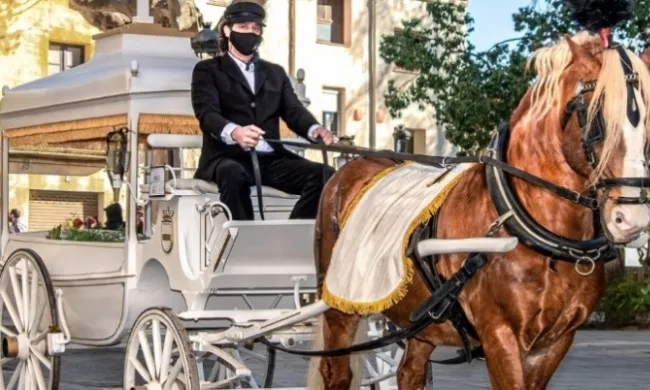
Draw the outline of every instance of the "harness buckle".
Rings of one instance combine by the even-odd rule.
[[[578,274],[582,276],[590,276],[594,271],[596,267],[596,263],[593,259],[589,257],[584,256],[579,258],[578,258],[576,262],[575,263],[575,269]],[[581,265],[585,265],[589,266],[589,268],[587,272],[583,272],[581,269]]]

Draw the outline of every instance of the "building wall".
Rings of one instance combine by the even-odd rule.
[[[48,48],[50,42],[65,44],[83,45],[86,62],[94,53],[94,43],[92,36],[100,31],[91,25],[76,11],[69,8],[69,0],[0,0],[2,4],[0,8],[0,87],[5,86],[13,87],[47,76],[48,62]],[[112,201],[112,195],[105,171],[101,170],[93,175],[84,177],[44,175],[10,174],[9,207],[21,210],[23,220],[27,224],[29,220],[29,189],[44,189],[78,191],[86,191],[104,193],[104,197],[100,196],[100,204]],[[53,227],[60,222],[53,221]],[[97,213],[103,217],[101,210]]]

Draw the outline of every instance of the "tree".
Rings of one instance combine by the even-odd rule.
[[[558,38],[563,34],[577,32],[577,26],[571,21],[569,12],[562,0],[545,0],[533,1],[529,6],[521,8],[513,16],[515,30],[522,35],[511,42],[496,45],[484,52],[478,52],[468,40],[468,36],[473,30],[473,18],[468,14],[466,2],[451,2],[443,0],[427,2],[426,9],[431,21],[431,27],[424,27],[419,19],[406,20],[402,22],[403,29],[395,34],[383,36],[380,45],[380,55],[384,61],[418,73],[414,80],[405,86],[399,86],[391,79],[384,99],[392,117],[400,117],[401,112],[411,104],[418,105],[422,109],[427,106],[435,107],[437,123],[445,127],[447,140],[460,148],[459,155],[472,154],[486,146],[493,132],[501,121],[509,118],[528,88],[535,75],[526,70],[527,57],[536,49]],[[650,0],[636,0],[633,19],[617,29],[615,37],[639,51],[650,42]]]

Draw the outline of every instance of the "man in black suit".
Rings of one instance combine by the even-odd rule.
[[[254,147],[258,155],[262,184],[287,193],[301,196],[290,216],[293,219],[315,219],[321,193],[325,183],[334,172],[332,167],[305,159],[279,145],[265,142],[264,139],[280,139],[279,118],[283,119],[291,129],[300,136],[315,141],[322,139],[327,146],[334,140],[328,130],[320,126],[318,122],[299,100],[287,74],[281,66],[259,59],[257,51],[260,45],[265,13],[263,7],[253,2],[238,2],[229,6],[224,13],[224,22],[220,28],[220,48],[225,54],[198,63],[193,70],[191,92],[193,108],[203,134],[203,145],[195,177],[203,180],[216,182],[220,192],[221,201],[229,207],[234,220],[253,220],[254,216],[250,194],[250,188],[254,183],[253,167],[249,150]]]

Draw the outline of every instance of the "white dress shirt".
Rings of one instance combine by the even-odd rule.
[[[254,91],[255,81],[255,64],[249,64],[247,70],[247,64],[236,58],[231,53],[227,53],[235,62],[241,70],[249,85],[252,91]],[[237,143],[232,137],[232,132],[241,125],[229,123],[224,128],[221,134],[221,139],[227,144],[232,145]],[[260,135],[260,140],[255,148],[259,152],[272,152],[273,150],[271,146]],[[308,131],[308,137],[315,142],[314,132],[321,126],[317,124],[311,127]]]

